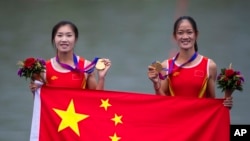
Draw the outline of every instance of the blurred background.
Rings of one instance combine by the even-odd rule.
[[[219,0],[215,1],[207,0],[111,0],[73,0],[69,1],[59,0],[0,0],[0,16],[1,20],[0,25],[0,62],[1,66],[0,93],[0,141],[25,141],[29,140],[29,136],[32,116],[33,98],[28,86],[29,82],[23,78],[19,78],[16,73],[18,68],[16,64],[18,60],[33,56],[47,59],[55,55],[55,51],[52,47],[51,42],[51,31],[53,26],[60,20],[69,20],[75,23],[79,27],[80,36],[75,51],[79,55],[91,60],[95,57],[106,57],[112,59],[112,67],[107,75],[106,84],[106,89],[113,90],[138,92],[142,93],[153,94],[153,90],[151,82],[147,77],[147,66],[156,60],[162,61],[167,58],[175,52],[177,48],[172,38],[173,25],[176,18],[181,15],[190,15],[197,21],[199,32],[198,44],[200,53],[213,59],[217,64],[219,73],[220,68],[226,67],[232,62],[233,68],[241,71],[245,78],[244,92],[235,91],[233,96],[234,106],[230,112],[231,118],[231,124],[250,124],[250,112],[246,109],[250,106],[250,102],[249,74],[250,66],[248,61],[250,52],[249,42],[250,38],[250,19],[249,15],[250,11],[250,1],[242,0]],[[224,97],[219,89],[216,89],[218,99]]]

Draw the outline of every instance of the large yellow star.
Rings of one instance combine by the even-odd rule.
[[[122,138],[120,136],[119,138],[116,134],[115,132],[113,136],[110,136],[108,137],[112,140],[110,141],[118,141]]]
[[[102,107],[105,109],[106,112],[108,108],[110,106],[113,106],[109,103],[109,99],[103,100],[102,98],[101,100],[102,104],[99,106]]]
[[[115,123],[116,126],[119,122],[120,123],[122,124],[122,119],[121,121],[122,116],[118,116],[116,113],[114,116],[115,117],[110,120],[113,120]]]
[[[80,135],[78,126],[78,122],[87,118],[88,116],[89,118],[89,115],[81,114],[76,113],[75,110],[74,104],[73,100],[71,100],[66,111],[64,110],[57,109],[53,108],[53,109],[57,114],[62,119],[58,128],[58,132],[68,127],[70,127],[79,137]]]

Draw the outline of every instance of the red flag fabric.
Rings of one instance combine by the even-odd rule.
[[[87,90],[77,89],[54,88],[44,86],[35,93],[34,106],[30,140],[33,141],[229,141],[230,126],[229,111],[222,103],[223,99],[205,99],[182,97],[177,97],[159,96],[141,93],[110,91]]]

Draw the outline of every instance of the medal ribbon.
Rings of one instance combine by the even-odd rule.
[[[83,69],[83,70],[79,68],[79,63],[77,59],[77,57],[74,53],[73,55],[73,59],[75,67],[74,69],[72,66],[71,66],[67,64],[63,63],[62,64],[59,60],[58,54],[56,57],[56,60],[59,65],[60,63],[60,66],[71,71],[75,71],[80,72],[87,73],[89,74],[93,72],[95,68],[95,66],[99,58],[97,57],[95,57],[93,61],[87,66]]]
[[[169,69],[165,68],[164,69],[163,67],[164,71],[168,71],[168,74],[163,76],[160,72],[159,74],[159,78],[162,80],[166,79],[166,78],[169,74],[173,73],[174,69],[173,71],[174,64],[177,59],[179,55],[179,53],[177,53],[170,66],[169,65]],[[196,51],[189,60],[179,66],[176,67],[179,67],[175,70],[179,70],[180,69],[187,64],[193,61],[194,59],[195,61],[195,59],[198,55],[198,54]]]

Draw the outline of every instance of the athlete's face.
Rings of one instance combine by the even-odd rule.
[[[184,19],[184,20],[181,21],[178,27],[175,35],[175,39],[176,41],[178,46],[182,49],[187,49],[194,48],[194,45],[197,38],[197,34],[194,30],[190,22],[189,21]]]
[[[76,39],[75,34],[70,25],[64,25],[62,26],[58,29],[58,30],[55,35],[54,41],[57,49],[59,53],[60,52],[68,52],[73,51],[74,45],[75,47]]]

